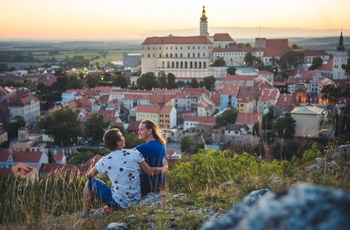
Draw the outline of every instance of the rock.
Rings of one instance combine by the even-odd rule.
[[[202,230],[220,229],[253,230],[259,230],[266,229],[270,230],[279,229],[287,230],[302,229],[335,229],[340,230],[345,229],[349,229],[350,223],[350,195],[338,190],[307,184],[301,184],[290,188],[283,193],[275,193],[267,189],[263,189],[250,193],[241,203],[236,205],[227,213],[218,219],[209,221],[203,225]]]
[[[108,224],[108,225],[106,229],[107,230],[124,230],[128,229],[128,226],[124,223],[119,223],[116,222],[112,223]]]

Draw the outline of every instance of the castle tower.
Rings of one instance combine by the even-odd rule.
[[[332,78],[335,79],[346,79],[345,70],[341,66],[347,64],[348,58],[347,52],[346,52],[343,40],[343,36],[342,31],[341,29],[341,34],[339,38],[339,42],[337,48],[336,46],[337,49],[333,56],[333,74]]]
[[[209,37],[208,28],[208,23],[205,11],[205,6],[203,6],[202,15],[200,18],[200,36],[204,36]]]

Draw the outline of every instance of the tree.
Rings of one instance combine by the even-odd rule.
[[[222,67],[226,66],[226,63],[223,57],[217,57],[217,58],[212,65],[212,66],[217,67]]]
[[[80,80],[76,77],[78,76],[72,76],[74,75],[70,76],[69,75],[67,82],[67,89],[80,89],[82,88],[82,84]]]
[[[116,78],[114,78],[113,83],[114,86],[120,87],[124,89],[128,88],[128,81],[123,75],[119,74],[118,74]]]
[[[294,136],[295,132],[296,122],[292,117],[290,113],[288,113],[281,117],[277,118],[272,128],[273,132],[277,134],[279,138],[289,138]]]
[[[89,138],[90,137],[92,138],[92,142],[93,144],[97,144],[101,142],[102,140],[103,135],[106,129],[109,125],[109,123],[103,121],[104,117],[103,115],[98,114],[94,114],[89,118],[88,118],[85,124],[85,136]]]
[[[158,83],[156,79],[156,77],[153,72],[148,72],[144,74],[143,73],[139,81],[139,87],[142,89],[150,90],[158,87]]]
[[[176,78],[174,74],[170,73],[167,74],[167,79],[168,87],[166,88],[171,89],[172,89],[176,88],[176,84],[175,80]]]
[[[231,75],[235,75],[236,71],[236,68],[231,66],[232,67],[227,68],[227,74]]]
[[[87,83],[89,88],[94,88],[96,87],[98,83],[97,78],[90,75],[88,75],[86,83]]]
[[[338,118],[337,121],[337,128],[336,135],[339,136],[340,143],[343,144],[347,143],[350,139],[350,131],[349,133],[350,125],[350,104],[347,104],[346,106],[341,109],[341,113]]]
[[[198,88],[199,86],[199,84],[196,78],[192,78],[191,82],[190,86],[191,84],[191,88]]]
[[[22,120],[17,120],[16,122],[11,123],[7,123],[2,127],[7,131],[8,135],[7,133],[8,136],[8,139],[10,139],[18,137],[18,129],[25,126],[25,122]]]
[[[293,44],[292,47],[292,49],[301,49],[301,47],[296,44]]]
[[[216,120],[216,124],[219,126],[225,126],[229,123],[230,124],[235,124],[235,122],[237,117],[238,111],[235,109],[227,109],[229,110],[225,110],[221,115],[217,116]]]
[[[212,76],[207,76],[209,77],[204,77],[203,81],[203,85],[206,89],[210,91],[214,88],[216,79]]]
[[[181,138],[180,147],[181,152],[185,153],[189,153],[191,152],[192,144],[193,146],[192,137],[187,135]]]
[[[332,84],[327,84],[329,85],[325,85],[321,90],[321,98],[325,100],[328,100],[331,104],[335,104],[340,96],[341,96],[341,89],[338,87]]]
[[[253,66],[256,58],[251,52],[249,52],[245,55],[244,59],[244,63],[245,61],[246,65],[251,66]]]
[[[125,140],[125,146],[126,144],[125,148],[129,148],[129,149],[133,148],[138,145],[146,142],[144,140],[140,140],[138,136],[139,135],[133,132],[129,134],[125,134],[124,136]]]
[[[304,154],[303,155],[303,160],[305,164],[311,164],[316,160],[314,159],[318,158],[322,157],[322,153],[319,149],[316,143],[313,143],[310,149],[306,150]]]
[[[313,70],[321,66],[322,66],[323,62],[322,58],[320,57],[314,57],[313,59],[312,66],[308,69]]]
[[[163,72],[165,71],[160,71],[158,74],[158,78],[159,86],[160,88],[165,89],[167,88],[167,77],[165,73]]]
[[[41,129],[46,129],[45,133],[54,139],[55,144],[62,146],[67,146],[71,145],[77,141],[77,137],[81,134],[80,123],[78,119],[78,114],[74,111],[68,108],[66,109],[61,109],[54,112],[50,114],[46,117],[42,117],[39,121],[38,124]]]
[[[304,53],[301,51],[289,51],[285,54],[288,65],[289,68],[294,67],[295,69],[302,65],[304,62]]]

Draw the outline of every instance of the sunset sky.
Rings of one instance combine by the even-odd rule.
[[[108,0],[0,0],[0,39],[26,38],[43,39],[143,39],[150,36],[165,36],[169,34],[180,36],[199,35],[199,21],[203,5],[205,5],[210,36],[216,33],[229,33],[233,39],[263,37],[271,38],[280,37],[312,37],[339,36],[342,27],[344,36],[350,36],[350,0],[296,0],[292,1],[282,0],[255,0],[243,1],[225,0],[221,1],[207,0],[130,0],[126,1]]]

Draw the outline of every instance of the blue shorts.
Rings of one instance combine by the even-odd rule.
[[[98,179],[94,178],[89,178],[88,181],[88,188],[93,191],[96,197],[109,207],[113,209],[114,210],[118,210],[122,209],[122,207],[116,203],[112,196],[111,190],[109,186],[104,182]]]

